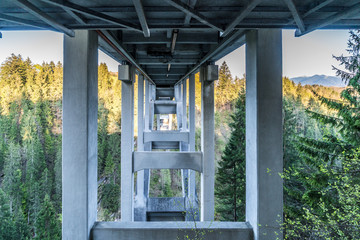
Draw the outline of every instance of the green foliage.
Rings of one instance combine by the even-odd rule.
[[[359,156],[360,138],[360,130],[358,126],[360,98],[359,75],[360,66],[358,61],[359,57],[360,31],[351,32],[348,47],[349,57],[336,57],[348,72],[337,69],[337,73],[350,85],[341,92],[341,99],[332,99],[313,90],[313,95],[321,101],[322,105],[330,110],[322,113],[319,106],[312,108],[308,107],[307,112],[321,126],[327,126],[328,130],[324,127],[320,138],[316,138],[306,133],[297,138],[298,142],[297,147],[292,146],[293,151],[297,152],[298,160],[290,158],[291,162],[285,170],[286,195],[285,216],[285,239],[360,239],[359,224],[360,220],[359,209],[359,190],[360,176],[358,171],[360,162]],[[335,134],[337,129],[339,134]]]
[[[0,225],[0,239],[14,240],[23,239],[30,239],[30,233],[24,217],[21,210],[13,211],[10,202],[11,202],[5,192],[0,188],[0,220],[1,218]]]
[[[61,181],[62,177],[61,166],[62,97],[62,75],[63,69],[61,63],[54,64],[53,62],[36,65],[32,64],[30,59],[23,60],[21,56],[12,55],[0,66],[0,196],[1,220],[6,219],[0,223],[0,239],[61,239]],[[105,204],[108,220],[118,218],[119,207],[120,183],[120,136],[118,123],[120,119],[121,85],[114,75],[109,72],[105,64],[99,64],[99,157],[100,161],[99,174],[99,200],[105,199],[104,204],[100,204],[100,212]]]
[[[36,239],[42,239],[50,240],[61,239],[61,222],[58,217],[54,208],[50,200],[49,195],[46,194],[37,218],[36,221],[36,230],[37,228],[35,240]]]
[[[230,124],[231,134],[222,156],[216,175],[215,193],[216,199],[216,213],[221,221],[245,221],[245,94],[243,90],[240,94],[236,103],[235,111],[232,115],[232,121]]]
[[[107,183],[109,184],[105,184],[102,190],[102,197],[101,204],[103,208],[109,211],[109,213],[115,213],[119,210],[120,204],[120,189],[118,185],[113,183]]]

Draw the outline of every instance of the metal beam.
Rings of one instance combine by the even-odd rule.
[[[41,1],[57,6],[64,8],[66,8],[79,13],[85,14],[92,17],[111,23],[117,25],[122,26],[122,27],[142,32],[142,31],[139,27],[135,25],[118,19],[102,13],[100,12],[95,11],[70,2],[65,0],[41,0]]]
[[[106,42],[117,52],[121,55],[128,61],[135,66],[138,71],[143,74],[145,78],[153,84],[156,85],[150,77],[142,68],[136,61],[132,56],[132,55],[127,52],[126,50],[120,43],[110,32],[106,31],[97,31],[97,32],[101,38],[103,38],[105,42]]]
[[[203,168],[202,159],[202,152],[134,152],[133,157],[133,165],[134,167],[133,172],[145,169],[191,169],[202,173]]]
[[[340,20],[344,18],[350,17],[356,14],[360,13],[360,3],[358,3],[348,8],[344,11],[333,15],[323,20],[318,23],[310,25],[307,27],[306,31],[302,32],[299,32],[298,29],[295,33],[295,36],[298,37],[304,35],[313,31],[327,26]]]
[[[300,32],[304,32],[305,30],[305,26],[303,21],[297,9],[295,4],[294,4],[293,0],[284,0],[284,1],[287,5],[297,25]]]
[[[181,76],[177,76],[171,75],[167,77],[166,75],[161,76],[157,75],[156,76],[152,76],[153,81],[173,81],[175,82],[179,80]]]
[[[147,70],[147,73],[150,75],[163,75],[161,76],[168,75],[168,76],[175,75],[182,75],[186,74],[187,70],[186,68],[180,69],[172,69],[168,72],[166,68],[151,68]]]
[[[132,0],[135,7],[135,9],[139,19],[141,27],[142,27],[143,33],[145,37],[150,37],[150,32],[146,18],[142,2],[140,1],[142,0]]]
[[[57,22],[57,21],[45,13],[43,12],[37,7],[31,3],[26,0],[14,0],[19,6],[27,11],[31,14],[35,16],[43,21],[47,24],[61,32],[62,32],[71,37],[74,37],[75,34],[74,31]]]
[[[187,14],[196,19],[202,23],[216,30],[221,32],[223,31],[222,27],[218,26],[217,24],[211,23],[211,21],[206,17],[200,13],[189,6],[185,4],[178,0],[163,0],[165,1],[176,8]]]
[[[322,1],[323,2],[316,4],[318,5],[314,5],[307,10],[304,14],[303,17],[306,17],[311,14],[319,10],[329,4],[335,1],[336,0],[326,0]]]
[[[165,64],[184,65],[192,65],[197,63],[198,61],[198,59],[192,58],[172,59],[160,58],[138,58],[138,63],[141,65],[161,65]]]
[[[122,35],[122,43],[125,44],[165,44],[169,43],[170,44],[172,40],[172,38],[168,38],[165,33],[162,32],[158,33],[153,33],[150,37],[146,38],[135,33],[124,32]],[[201,33],[197,34],[189,33],[182,33],[177,36],[176,41],[177,44],[217,44],[219,40],[218,34],[214,33]]]
[[[187,26],[190,24],[191,19],[191,15],[187,14],[184,21],[184,25]],[[193,9],[194,9],[195,6],[197,2],[197,0],[189,0],[189,7]]]
[[[86,25],[86,21],[82,18],[84,17],[81,17],[79,13],[76,13],[71,10],[67,8],[63,8],[66,12],[78,22],[81,24],[82,24]]]
[[[7,15],[0,13],[0,19],[5,20],[11,22],[20,24],[34,27],[42,29],[47,29],[50,27],[47,25],[41,24],[37,22],[30,20],[20,18],[12,16]],[[56,30],[55,28],[54,30]]]
[[[245,42],[245,36],[246,30],[236,30],[238,31],[232,33],[223,39],[218,45],[218,46],[211,51],[202,58],[196,65],[192,67],[192,69],[179,80],[176,84],[182,83],[181,82],[181,81],[189,77],[189,75],[195,73],[200,67],[202,65],[218,54],[233,41],[236,40],[240,38],[242,38],[243,45]]]
[[[239,14],[226,28],[222,35],[222,37],[224,37],[228,35],[229,33],[233,31],[236,26],[237,25],[250,14],[250,12],[262,1],[260,0],[251,0],[244,8]]]

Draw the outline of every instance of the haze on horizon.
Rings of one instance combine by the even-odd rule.
[[[294,38],[294,30],[283,30],[283,75],[292,78],[302,76],[324,75],[335,76],[335,72],[332,69],[332,65],[338,66],[337,62],[332,56],[346,55],[347,40],[349,36],[348,30],[318,30],[298,38]],[[0,40],[0,64],[4,62],[12,53],[19,54],[25,59],[29,57],[33,63],[40,64],[43,62],[58,61],[63,62],[63,34],[49,31],[2,31],[3,36]],[[244,46],[221,59],[216,63],[220,65],[224,61],[226,61],[233,76],[243,77],[245,70],[245,48]],[[111,72],[117,72],[117,62],[99,50],[99,62],[105,62]]]

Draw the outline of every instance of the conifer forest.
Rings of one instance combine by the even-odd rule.
[[[334,68],[335,73],[347,84],[346,88],[296,84],[286,77],[283,78],[283,121],[284,171],[281,176],[284,181],[284,220],[282,227],[284,239],[360,239],[360,31],[352,31],[349,36],[347,56],[335,56],[342,68]],[[61,239],[61,200],[62,92],[63,65],[59,63],[34,64],[31,60],[13,54],[2,63],[0,69],[0,239]],[[245,95],[246,89],[244,77],[233,77],[227,65],[224,61],[219,67],[219,79],[215,84],[215,140],[216,150],[215,217],[216,221],[245,221]],[[98,119],[98,221],[112,221],[120,219],[120,188],[121,84],[115,73],[110,72],[105,64],[101,63],[98,68],[98,92],[99,96]],[[181,196],[181,172],[177,170],[151,170],[150,196],[155,197]],[[200,117],[201,93],[198,75],[196,75],[196,148],[200,151]],[[176,127],[175,116],[172,125]],[[197,184],[200,188],[199,179],[197,175]]]

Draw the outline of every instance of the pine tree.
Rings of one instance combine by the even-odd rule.
[[[233,122],[230,125],[232,132],[221,159],[218,170],[216,174],[216,185],[215,189],[216,205],[216,212],[220,220],[231,221],[245,221],[245,95],[242,90],[236,103],[235,111],[231,117]]]
[[[52,204],[50,200],[50,197],[46,194],[40,209],[36,222],[36,235],[35,239],[48,240],[52,240],[61,239],[61,223]]]

